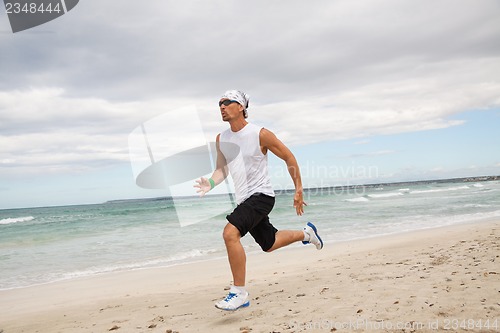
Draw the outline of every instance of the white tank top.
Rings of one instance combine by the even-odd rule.
[[[244,128],[237,132],[233,132],[230,128],[220,134],[220,148],[225,158],[235,186],[236,202],[239,204],[252,195],[256,193],[261,193],[271,196],[275,196],[271,183],[268,171],[268,159],[267,154],[263,154],[260,147],[260,135],[261,127],[248,123]]]

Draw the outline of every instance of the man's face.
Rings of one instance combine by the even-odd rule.
[[[225,98],[220,100],[219,105],[220,103],[220,108],[221,114],[223,121],[230,121],[234,119],[236,119],[243,116],[243,107],[237,102],[236,102]],[[229,104],[227,103],[232,102]]]

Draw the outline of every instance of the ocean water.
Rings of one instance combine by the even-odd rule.
[[[220,204],[227,204],[227,197],[215,196],[202,198],[194,197],[177,200],[163,199],[119,201],[93,205],[0,210],[0,290],[18,288],[110,272],[174,265],[186,262],[226,256],[221,233],[226,222],[224,212],[204,222],[181,227],[176,214],[175,206],[183,205],[183,209],[198,214]],[[312,189],[305,192],[305,199],[308,204],[305,215],[298,218],[292,206],[292,194],[279,194],[270,219],[278,229],[300,229],[308,221],[313,221],[317,226],[327,246],[334,246],[336,242],[494,218],[500,217],[500,181],[485,181],[481,182],[439,182],[417,183],[336,189]],[[243,243],[248,251],[260,251],[249,235],[243,238]],[[291,246],[304,246],[298,243]]]

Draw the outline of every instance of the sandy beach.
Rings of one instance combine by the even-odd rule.
[[[224,312],[216,309],[212,304],[224,296],[231,281],[228,263],[225,258],[170,267],[109,274],[25,288],[0,291],[0,333],[29,332],[238,332],[328,332],[340,331],[415,332],[459,331],[476,332],[500,332],[500,220],[471,223],[326,245],[321,252],[310,246],[298,245],[269,254],[263,253],[249,254],[247,260],[247,287],[251,296],[251,307],[234,312]]]

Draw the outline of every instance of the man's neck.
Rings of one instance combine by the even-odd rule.
[[[231,131],[233,132],[237,132],[244,128],[248,123],[244,118],[241,118],[237,119],[232,122],[230,122]]]

